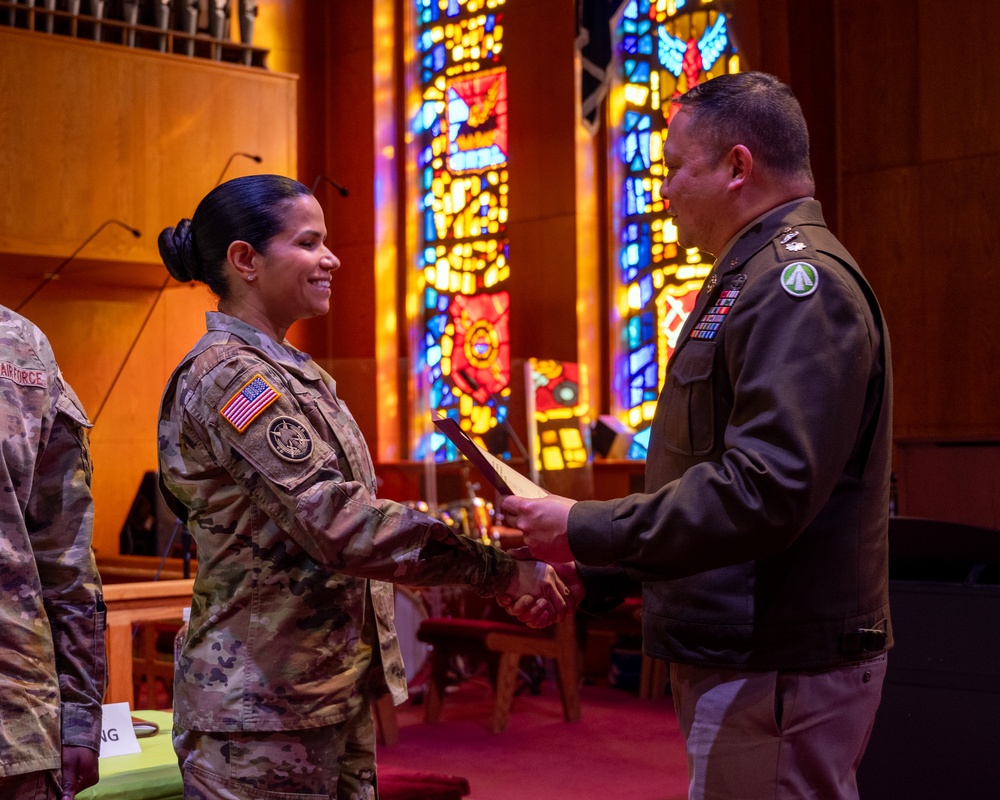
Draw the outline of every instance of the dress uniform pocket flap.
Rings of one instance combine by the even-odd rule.
[[[664,389],[664,397],[653,423],[657,436],[667,450],[689,456],[707,454],[713,449],[715,440],[713,418],[713,371],[716,349],[714,342],[689,342],[674,356]]]
[[[696,382],[708,380],[712,374],[716,351],[715,344],[706,342],[689,342],[671,367],[671,376],[680,386],[687,386]]]

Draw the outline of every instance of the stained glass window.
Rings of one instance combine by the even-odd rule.
[[[662,145],[667,135],[671,98],[716,75],[739,71],[739,60],[730,32],[730,21],[720,4],[709,0],[630,0],[625,5],[616,30],[614,82],[610,102],[614,149],[611,161],[611,184],[614,193],[613,232],[616,251],[612,330],[613,375],[612,412],[630,426],[643,431],[651,421],[668,360],[699,289],[712,264],[711,256],[678,246],[677,231],[659,194],[663,178]],[[642,458],[641,447],[630,454]]]
[[[502,50],[504,0],[414,0],[416,69],[420,103],[411,125],[417,173],[418,246],[410,289],[419,335],[414,343],[418,405],[413,414],[413,457],[424,458],[430,448],[436,461],[457,459],[455,447],[428,424],[440,411],[458,420],[473,439],[480,439],[506,418],[510,390],[509,317],[507,219],[507,79]]]

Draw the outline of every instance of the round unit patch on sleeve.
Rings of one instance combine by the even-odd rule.
[[[782,286],[787,293],[795,297],[805,297],[814,293],[818,287],[819,274],[817,268],[807,262],[795,262],[785,267],[782,272],[780,280]]]
[[[313,443],[309,432],[305,426],[294,418],[286,416],[279,416],[270,423],[267,433],[268,442],[272,450],[282,459],[292,462],[299,462],[305,460],[311,455],[313,448]]]

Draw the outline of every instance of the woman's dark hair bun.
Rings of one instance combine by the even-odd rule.
[[[180,282],[187,282],[201,279],[201,271],[198,265],[198,259],[195,252],[190,219],[182,219],[176,227],[163,229],[158,238],[158,247],[160,255],[170,275]]]

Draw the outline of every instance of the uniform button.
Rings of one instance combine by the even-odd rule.
[[[871,672],[866,670],[863,674],[863,682],[866,683],[870,681],[871,679]]]

